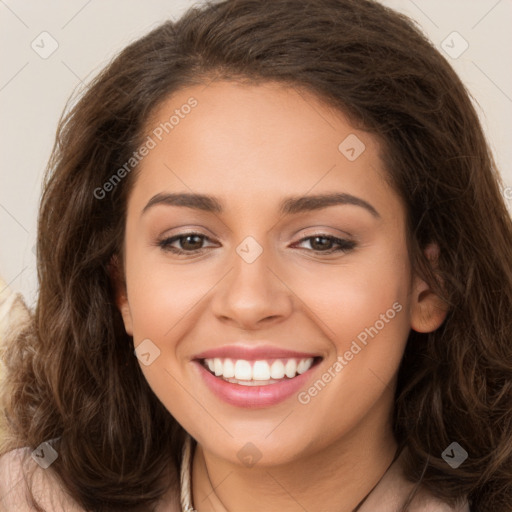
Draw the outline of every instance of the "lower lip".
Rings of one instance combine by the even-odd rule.
[[[316,365],[304,373],[297,376],[291,379],[284,379],[280,382],[261,386],[246,386],[228,382],[212,374],[198,361],[194,361],[198,368],[202,378],[206,384],[215,395],[227,403],[238,407],[249,408],[259,408],[274,405],[285,400],[291,396],[299,392],[305,385],[312,373],[311,371]]]

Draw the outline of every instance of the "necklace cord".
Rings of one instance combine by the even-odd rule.
[[[191,466],[192,444],[192,440],[191,436],[187,435],[183,446],[182,465],[181,463],[180,480],[181,494],[180,499],[182,512],[196,512],[191,503]],[[390,464],[377,482],[372,488],[367,495],[363,498],[352,512],[358,512],[362,506],[380,483],[391,467],[396,461],[401,452],[401,451],[398,447]],[[207,471],[208,478],[211,482]]]
[[[397,446],[397,448],[394,455],[392,460],[385,471],[374,486],[372,488],[369,492],[353,510],[352,512],[356,512],[360,510],[361,507],[366,501],[372,493],[377,487],[380,484],[384,477],[388,472],[392,465],[395,463],[399,456],[401,452],[401,451]]]

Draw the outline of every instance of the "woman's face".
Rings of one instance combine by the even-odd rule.
[[[425,283],[412,275],[406,247],[404,205],[387,183],[376,137],[355,129],[344,116],[297,89],[275,84],[248,86],[225,81],[183,89],[165,102],[147,124],[146,151],[140,151],[139,172],[128,201],[124,266],[127,293],[117,297],[127,332],[133,336],[141,368],[152,390],[178,422],[212,455],[239,464],[259,460],[259,464],[278,464],[317,453],[337,442],[391,432],[391,416],[396,375],[410,329],[433,331],[443,320]]]

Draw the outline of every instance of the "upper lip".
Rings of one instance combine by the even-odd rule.
[[[268,345],[251,346],[243,345],[227,345],[204,351],[194,356],[193,359],[199,360],[200,359],[227,358],[242,360],[259,360],[285,358],[291,358],[304,359],[312,357],[319,357],[319,353],[311,353],[295,351]]]

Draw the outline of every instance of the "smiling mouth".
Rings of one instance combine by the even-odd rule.
[[[202,359],[199,361],[206,370],[216,377],[228,382],[245,386],[263,386],[281,383],[285,381],[289,381],[306,372],[321,361],[322,357],[311,357],[307,358],[278,358],[257,360],[251,361],[242,359],[222,358],[212,358]]]

